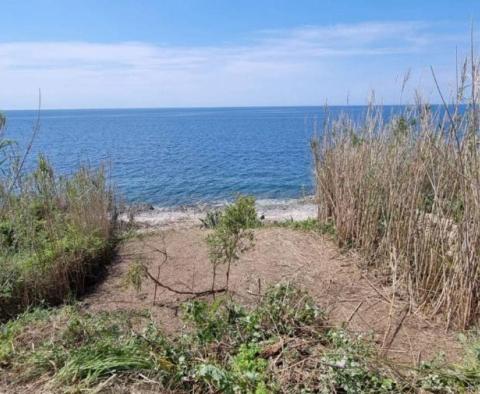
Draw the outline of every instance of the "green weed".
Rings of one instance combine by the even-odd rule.
[[[206,213],[206,215],[204,219],[200,219],[203,228],[208,229],[215,229],[220,223],[222,216],[222,212],[219,210],[211,210]]]
[[[335,235],[335,224],[331,221],[319,222],[318,220],[311,218],[303,220],[297,221],[293,219],[274,223],[274,226],[282,227],[300,231],[311,231],[316,232],[320,234],[325,234],[333,236]]]
[[[184,305],[181,315],[185,322],[185,329],[177,335],[166,337],[146,312],[105,312],[89,314],[72,305],[58,309],[36,309],[23,314],[0,327],[0,370],[14,385],[29,384],[40,379],[47,382],[46,390],[56,392],[72,392],[98,388],[107,381],[125,387],[141,378],[155,382],[155,390],[162,388],[176,392],[234,393],[412,393],[421,390],[443,393],[474,392],[480,388],[478,336],[472,334],[465,342],[468,350],[465,362],[460,365],[447,365],[439,363],[425,363],[419,368],[392,368],[377,354],[376,349],[368,338],[352,334],[342,329],[327,327],[322,312],[307,294],[290,284],[286,283],[269,288],[256,307],[250,308],[238,305],[228,297],[218,298],[211,302],[195,300]]]

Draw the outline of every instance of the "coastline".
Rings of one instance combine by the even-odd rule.
[[[133,217],[133,222],[142,227],[167,228],[187,228],[201,225],[200,219],[205,218],[207,212],[214,210],[220,210],[228,204],[228,202],[214,202],[209,204],[201,204],[190,206],[178,206],[168,207],[151,205],[129,206],[124,212],[120,214],[119,219],[124,222],[129,222]],[[317,209],[312,196],[295,199],[260,199],[256,201],[256,208],[259,216],[267,223],[291,220],[303,220],[315,218],[317,214]]]

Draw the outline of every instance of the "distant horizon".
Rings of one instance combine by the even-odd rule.
[[[179,110],[186,109],[184,110],[195,109],[252,109],[259,108],[257,109],[278,108],[320,108],[351,107],[367,107],[371,105],[366,103],[367,104],[344,104],[303,105],[255,105],[247,106],[249,105],[241,106],[212,106],[172,107],[109,107],[87,108],[30,108],[0,109],[0,113],[30,111],[28,112],[59,111],[93,111],[126,110]],[[374,107],[400,107],[415,106],[415,103],[391,104],[385,104],[373,104]],[[429,102],[428,104],[432,106],[443,106],[443,103],[435,103]],[[448,104],[449,106],[454,104]],[[468,104],[462,104],[463,106]]]

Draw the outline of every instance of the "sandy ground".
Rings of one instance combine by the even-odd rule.
[[[255,231],[255,246],[241,257],[232,270],[230,287],[235,298],[246,304],[254,303],[258,296],[268,285],[282,281],[291,281],[310,292],[317,302],[328,314],[329,323],[333,325],[345,325],[351,331],[370,334],[386,356],[396,360],[416,364],[420,360],[432,358],[439,352],[444,352],[449,360],[456,360],[460,354],[460,347],[453,333],[447,333],[442,325],[422,317],[419,313],[407,315],[408,303],[397,296],[394,308],[390,304],[392,290],[378,279],[368,277],[359,267],[359,259],[341,254],[333,243],[321,235],[275,227],[265,227]],[[186,298],[159,288],[154,302],[155,287],[151,281],[146,280],[140,292],[124,287],[124,277],[132,263],[140,259],[149,265],[149,270],[163,282],[176,289],[197,291],[211,288],[211,271],[205,239],[208,232],[197,227],[164,229],[126,242],[120,249],[118,258],[109,268],[108,276],[82,302],[84,308],[89,311],[124,309],[150,309],[155,319],[162,324],[166,332],[173,333],[181,327],[175,306]],[[166,250],[168,257],[167,261],[159,250]],[[220,273],[218,284],[222,285],[224,275]]]

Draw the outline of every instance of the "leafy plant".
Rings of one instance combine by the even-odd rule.
[[[219,210],[211,210],[206,213],[206,215],[204,219],[200,219],[203,228],[208,229],[215,229],[220,223],[222,216],[222,212]]]
[[[373,347],[359,337],[353,337],[344,331],[340,330],[332,330],[327,333],[326,337],[329,342],[329,349],[322,358],[322,362],[327,367],[322,378],[326,387],[332,387],[336,392],[340,391],[353,394],[372,393],[384,393],[401,392],[402,390],[398,388],[395,380],[387,371],[371,362],[375,351]]]
[[[212,290],[215,286],[217,267],[220,265],[226,265],[226,288],[228,289],[230,276],[231,264],[239,259],[239,255],[249,249],[253,246],[254,236],[252,229],[259,224],[255,207],[255,200],[253,197],[239,196],[234,203],[228,206],[224,211],[217,226],[215,227],[214,232],[207,237],[207,241],[209,248],[209,256],[213,267]]]
[[[127,287],[133,287],[138,293],[141,289],[145,275],[145,270],[144,266],[141,261],[135,260],[130,266],[124,278],[124,285]]]

